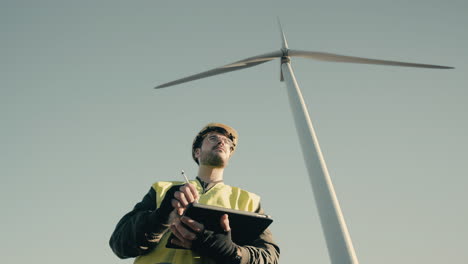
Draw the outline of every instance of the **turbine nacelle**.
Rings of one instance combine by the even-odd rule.
[[[290,61],[291,61],[289,56],[288,55],[288,50],[283,50],[282,48],[283,56],[281,57],[280,66],[280,81],[283,82],[284,82],[284,78],[283,71],[281,65],[285,63],[290,63]]]

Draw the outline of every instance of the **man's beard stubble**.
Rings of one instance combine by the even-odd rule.
[[[205,155],[201,155],[200,159],[200,163],[203,165],[214,167],[221,168],[225,167],[227,165],[227,161],[226,161],[219,155],[211,151]]]

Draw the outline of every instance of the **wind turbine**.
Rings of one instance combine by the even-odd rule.
[[[305,163],[308,171],[321,224],[327,246],[330,259],[332,264],[358,264],[358,260],[332,183],[324,158],[320,149],[319,143],[308,112],[307,107],[296,79],[290,61],[290,57],[301,57],[325,61],[382,65],[442,69],[453,69],[453,67],[405,62],[354,57],[321,52],[294,50],[289,48],[281,25],[278,20],[281,33],[282,43],[281,50],[252,57],[197,74],[159,85],[156,89],[162,88],[211,76],[255,66],[277,58],[281,58],[281,81],[285,81],[288,93],[289,100]]]

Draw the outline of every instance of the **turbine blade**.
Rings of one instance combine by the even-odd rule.
[[[156,86],[155,89],[162,88],[179,84],[199,79],[228,72],[242,69],[258,65],[269,61],[282,56],[282,51],[275,51],[277,52],[272,52],[252,57],[242,60],[229,64],[210,70],[173,81]]]
[[[454,67],[424,64],[405,62],[385,60],[372,59],[366,58],[347,56],[329,53],[308,51],[293,50],[289,50],[288,54],[289,56],[309,58],[318,60],[335,62],[358,63],[366,64],[387,65],[392,66],[415,67],[425,68],[446,69],[453,69]]]
[[[277,17],[277,19],[281,35],[282,39],[282,48],[286,50],[288,50],[288,44],[282,27],[279,17]]]

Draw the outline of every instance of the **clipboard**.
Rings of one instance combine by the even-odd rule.
[[[225,208],[217,206],[206,205],[197,203],[194,203],[189,205],[185,211],[184,215],[198,222],[203,223],[206,229],[216,232],[223,232],[220,226],[220,219],[223,214],[228,214],[229,218],[229,224],[231,228],[232,241],[239,245],[245,245],[257,238],[273,221],[272,216],[257,213]],[[171,234],[165,247],[172,248],[185,249],[173,244],[169,241],[175,236]]]

